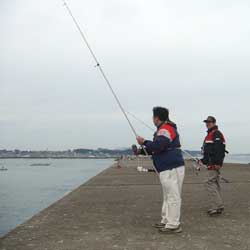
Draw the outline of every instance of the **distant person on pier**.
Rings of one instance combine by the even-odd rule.
[[[169,119],[169,113],[168,109],[161,107],[155,107],[153,110],[153,121],[157,129],[153,141],[147,140],[139,136],[137,138],[137,142],[142,146],[143,146],[148,154],[152,155],[154,165],[159,175],[163,193],[163,201],[161,219],[160,223],[156,223],[155,226],[162,233],[179,233],[183,231],[180,224],[181,204],[181,198],[182,186],[185,172],[184,161],[180,147],[181,147],[176,125]]]
[[[216,119],[212,116],[208,116],[208,118],[203,121],[206,125],[207,130],[207,134],[204,140],[202,149],[203,153],[203,158],[199,161],[203,164],[207,166],[208,172],[208,179],[206,183],[206,188],[208,192],[210,203],[210,209],[207,211],[210,216],[217,215],[221,214],[224,210],[224,205],[221,194],[220,177],[220,170],[223,164],[224,159],[226,150],[225,144],[225,140],[224,136],[221,131],[218,130],[218,126],[216,124]]]

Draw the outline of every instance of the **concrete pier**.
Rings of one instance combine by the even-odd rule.
[[[183,190],[183,202],[182,213],[183,233],[176,235],[161,235],[152,225],[159,220],[162,200],[161,188],[156,174],[136,171],[137,161],[122,161],[122,168],[112,166],[75,190],[71,193],[0,239],[0,250],[122,250],[166,250],[170,249],[197,250],[222,250],[226,249],[241,250],[250,250],[250,166],[235,164],[225,164],[221,174],[231,182],[222,184],[226,209],[223,215],[211,218],[206,213],[207,205],[207,195],[204,189],[204,182],[206,174],[205,169],[196,175],[190,167],[191,163],[187,162],[186,175]],[[139,164],[150,168],[151,162],[144,161]]]

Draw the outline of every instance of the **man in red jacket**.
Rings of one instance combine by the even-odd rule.
[[[225,149],[225,140],[224,136],[221,131],[218,130],[218,126],[216,124],[216,119],[212,116],[208,116],[208,118],[204,121],[208,130],[207,131],[207,135],[205,138],[202,149],[203,151],[203,158],[200,160],[202,164],[206,165],[208,170],[208,179],[206,183],[206,187],[210,198],[210,203],[211,207],[208,211],[208,215],[217,215],[222,213],[224,209],[223,201],[221,196],[220,175],[220,171],[219,171],[223,164],[224,159],[226,150]]]

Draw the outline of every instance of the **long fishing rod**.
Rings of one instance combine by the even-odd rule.
[[[100,64],[98,59],[91,47],[88,41],[79,24],[73,14],[69,6],[66,1],[67,0],[62,0],[63,4],[71,17],[85,44],[89,50],[96,64],[95,66],[98,68],[107,85],[116,101],[119,107],[128,123],[132,131],[136,138],[137,138],[138,135],[128,116],[112,86],[103,69]],[[145,153],[145,155],[149,155],[148,154],[145,148],[143,146],[143,150]],[[155,167],[153,166],[155,170],[155,171],[159,176],[159,174]]]
[[[66,8],[73,21],[79,32],[83,40],[90,52],[96,64],[96,66],[99,70],[106,83],[110,90],[118,105],[121,110],[131,129],[136,138],[138,135],[136,131],[126,113],[120,101],[111,84],[104,71],[99,62],[86,37],[77,21],[67,3],[66,0],[62,0],[64,5]]]

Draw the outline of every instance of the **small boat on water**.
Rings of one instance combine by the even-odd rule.
[[[8,170],[6,167],[2,166],[0,167],[0,171],[4,171]]]
[[[50,163],[33,163],[35,164],[30,164],[30,166],[49,166],[52,164]]]

